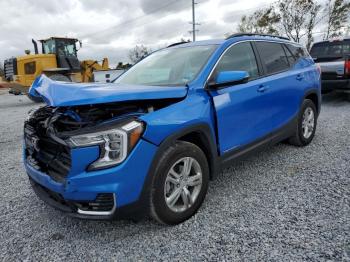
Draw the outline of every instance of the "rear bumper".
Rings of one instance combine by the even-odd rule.
[[[70,173],[62,183],[53,180],[50,176],[35,169],[24,160],[24,164],[32,186],[38,197],[50,205],[74,217],[90,219],[106,219],[144,216],[147,205],[143,196],[145,181],[148,175],[153,158],[158,148],[152,144],[143,140],[141,140],[131,153],[124,163],[112,168],[102,170],[86,172],[84,167],[78,168],[79,172]],[[100,194],[113,194],[114,198],[114,206],[107,212],[82,212],[78,207],[80,203],[94,203]],[[84,160],[89,155],[93,159],[96,153],[95,149],[92,147],[81,149],[81,152],[74,152],[73,161],[80,160],[85,165]]]
[[[340,90],[349,90],[350,92],[350,79],[342,79],[338,80],[322,80],[322,89],[323,91]]]

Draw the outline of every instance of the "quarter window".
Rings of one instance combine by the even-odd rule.
[[[296,45],[287,44],[287,47],[291,52],[297,61],[300,58],[306,57],[308,56],[306,50],[303,50],[305,49],[301,47]]]
[[[256,45],[258,49],[262,62],[264,65],[266,70],[266,74],[271,74],[276,73],[287,70],[289,68],[289,64],[285,53],[281,44],[277,43],[267,42],[256,42]]]
[[[248,71],[251,80],[259,76],[258,69],[254,53],[251,45],[248,41],[243,43],[240,43],[233,46],[229,48],[229,49],[223,56],[219,62],[214,72],[214,78],[219,72],[228,71]]]

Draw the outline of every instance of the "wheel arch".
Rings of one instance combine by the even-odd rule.
[[[315,104],[318,115],[320,114],[321,106],[321,97],[318,91],[316,90],[309,90],[309,91],[305,93],[303,101],[301,103],[306,99],[310,99]]]
[[[214,179],[217,175],[218,171],[217,160],[217,147],[213,145],[211,145],[212,138],[208,137],[208,134],[202,130],[193,130],[181,136],[176,139],[178,141],[184,141],[189,142],[197,146],[202,150],[206,157],[209,166],[210,174],[210,180]]]
[[[210,179],[214,179],[220,171],[219,172],[220,168],[218,158],[218,152],[216,144],[216,139],[209,126],[204,123],[200,123],[202,124],[197,124],[186,127],[176,132],[169,136],[163,141],[161,143],[155,158],[154,162],[157,162],[157,158],[161,156],[162,154],[169,146],[177,141],[184,141],[192,143],[199,147],[203,151],[206,156],[208,163],[210,171]]]

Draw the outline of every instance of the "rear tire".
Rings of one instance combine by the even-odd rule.
[[[201,149],[194,144],[182,141],[178,141],[173,145],[169,147],[158,162],[154,176],[152,187],[150,200],[151,210],[151,216],[160,223],[171,225],[178,224],[188,219],[194,215],[200,207],[206,196],[209,180],[209,169],[206,157]]]
[[[289,143],[296,146],[300,146],[299,147],[308,145],[312,140],[315,134],[317,123],[317,112],[316,107],[312,100],[309,99],[305,99],[302,105],[300,112],[299,111],[298,121],[294,136],[293,136],[289,139]]]

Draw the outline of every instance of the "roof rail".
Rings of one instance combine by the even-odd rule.
[[[184,41],[180,42],[179,42],[171,44],[168,46],[167,47],[167,48],[179,45],[188,43],[190,42]]]
[[[290,41],[290,39],[286,37],[275,35],[266,34],[250,33],[236,33],[234,34],[233,34],[227,37],[226,39],[230,39],[235,37],[246,36],[257,36],[272,37]]]

